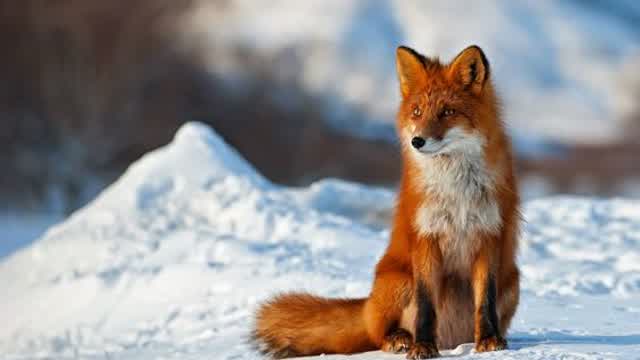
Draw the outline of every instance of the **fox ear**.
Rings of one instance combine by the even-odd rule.
[[[400,88],[403,98],[405,98],[422,83],[424,82],[426,74],[423,61],[423,57],[411,48],[403,46],[397,47],[396,56],[396,65],[398,77],[400,84]]]
[[[475,45],[473,45],[463,50],[450,64],[450,76],[460,83],[465,88],[470,89],[473,93],[478,94],[480,93],[490,74],[490,70],[489,63],[481,48]]]

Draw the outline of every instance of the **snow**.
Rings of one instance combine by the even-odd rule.
[[[0,242],[0,260],[14,252],[18,249],[27,245],[41,236],[52,225],[63,220],[63,216],[56,212],[49,212],[45,211],[37,212],[15,211],[11,212],[7,211],[4,213],[0,213],[0,229],[2,229],[3,238]]]
[[[636,94],[640,84],[636,69],[640,56],[637,28],[624,19],[637,17],[639,9],[631,1],[602,4],[591,2],[545,0],[524,2],[505,0],[474,2],[463,1],[415,0],[394,1],[380,0],[318,0],[314,1],[278,0],[259,7],[251,0],[234,0],[222,6],[206,2],[186,26],[187,33],[203,34],[211,48],[211,70],[224,77],[243,76],[242,62],[225,59],[225,54],[235,47],[251,49],[269,71],[285,81],[294,78],[307,93],[326,99],[329,117],[336,127],[361,136],[393,137],[392,125],[398,99],[398,87],[395,74],[395,46],[408,45],[429,56],[438,56],[447,62],[465,47],[475,43],[484,49],[490,60],[497,86],[504,98],[506,121],[515,133],[524,137],[564,143],[607,142],[620,136],[621,121],[637,108]],[[526,145],[522,151],[533,150]]]
[[[5,286],[0,295],[0,359],[55,359],[247,359],[260,358],[244,343],[257,303],[283,290],[306,290],[328,296],[365,296],[370,288],[373,266],[386,245],[393,192],[335,180],[323,180],[303,189],[275,186],[259,174],[212,130],[196,122],[183,126],[169,145],[150,153],[132,165],[121,178],[95,200],[29,246],[0,262],[0,282]],[[528,202],[524,209],[525,224],[519,259],[523,274],[521,304],[508,338],[512,349],[494,354],[474,354],[470,343],[442,353],[464,358],[531,359],[632,359],[640,357],[640,201],[618,199],[552,198]],[[352,359],[404,359],[400,356],[374,352],[348,357]]]

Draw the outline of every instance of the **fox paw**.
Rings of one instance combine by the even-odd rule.
[[[388,335],[384,338],[381,350],[386,352],[397,353],[406,353],[410,348],[413,342],[412,335],[408,331],[399,328]]]
[[[410,349],[407,354],[406,358],[410,360],[427,359],[435,358],[440,356],[438,349],[434,343],[415,343]]]
[[[493,337],[484,338],[476,342],[475,348],[476,352],[485,352],[503,350],[507,348],[507,342],[504,338],[500,337],[493,336]]]

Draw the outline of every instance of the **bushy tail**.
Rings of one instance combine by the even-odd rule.
[[[251,341],[263,354],[276,358],[280,358],[321,354],[326,353],[351,353],[367,351],[375,349],[367,333],[363,317],[363,310],[366,299],[326,299],[302,293],[292,293],[278,296],[264,304],[257,310],[255,326],[252,335]]]

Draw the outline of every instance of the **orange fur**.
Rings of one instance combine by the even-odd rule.
[[[403,170],[389,246],[376,267],[371,294],[367,299],[346,300],[320,298],[305,294],[290,294],[277,297],[258,310],[253,338],[264,352],[274,357],[284,357],[331,353],[351,353],[379,349],[390,351],[407,351],[410,359],[436,357],[438,348],[450,348],[462,343],[475,341],[477,351],[499,350],[507,345],[503,337],[516,310],[519,298],[519,273],[515,260],[519,227],[519,203],[510,144],[500,119],[498,101],[491,81],[488,62],[478,47],[467,48],[449,64],[441,64],[438,60],[426,58],[402,46],[396,53],[402,98],[397,117],[397,129],[402,144]],[[425,155],[411,147],[411,138],[417,136],[442,142],[453,128],[471,140],[452,151]],[[466,177],[468,172],[473,172],[460,189],[469,191],[469,198],[462,196],[448,181]],[[430,319],[422,309],[429,309],[418,285],[423,283],[435,314]],[[429,332],[431,327],[434,333],[433,340],[418,340],[418,333]],[[481,149],[478,157],[463,155],[473,150],[475,146]],[[449,177],[432,170],[458,172]],[[457,167],[463,161],[469,162],[471,168]],[[498,318],[491,322],[491,308]],[[496,208],[495,216],[485,215]]]

